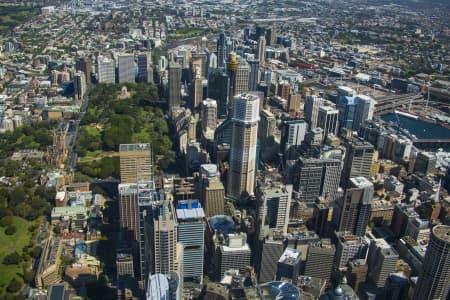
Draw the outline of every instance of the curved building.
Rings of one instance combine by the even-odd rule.
[[[414,295],[414,299],[418,299],[422,300],[429,299],[448,299],[450,286],[450,226],[444,225],[437,225],[432,230],[431,238],[426,252],[423,264],[423,271],[418,280]]]

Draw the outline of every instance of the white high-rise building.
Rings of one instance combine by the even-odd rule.
[[[135,82],[135,68],[134,55],[130,54],[123,54],[118,56],[118,71],[119,83],[130,82]]]
[[[101,83],[115,83],[115,63],[113,59],[103,56],[98,56],[97,62],[98,64],[98,82]]]
[[[357,95],[356,98],[357,104],[354,121],[353,126],[353,130],[358,132],[362,125],[363,126],[366,121],[374,119],[373,118],[373,117],[376,101],[372,98],[368,96],[364,95]]]
[[[242,196],[250,195],[254,195],[254,186],[256,162],[256,151],[258,130],[259,114],[259,105],[260,100],[258,96],[247,94],[242,94],[234,97],[233,101],[232,116],[232,121],[233,125],[232,132],[232,140],[231,144],[227,188],[227,195],[232,198],[238,199]]]
[[[311,129],[316,128],[318,125],[318,119],[319,109],[323,104],[325,100],[323,98],[316,96],[313,95],[306,98],[306,102],[304,107],[304,111],[305,119],[308,123],[309,124]]]
[[[256,57],[259,61],[261,66],[263,66],[265,62],[266,41],[266,40],[264,36],[260,36],[258,42],[257,57]]]

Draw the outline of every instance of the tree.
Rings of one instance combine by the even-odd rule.
[[[26,283],[32,283],[34,280],[35,276],[35,272],[32,270],[24,270],[24,273],[23,278]]]
[[[11,293],[15,293],[19,291],[21,288],[23,284],[24,283],[15,278],[13,278],[10,282],[7,287],[7,291]]]
[[[16,252],[13,252],[4,257],[3,262],[3,264],[8,265],[15,265],[19,264],[22,260],[21,256]]]
[[[10,225],[6,227],[5,232],[6,235],[13,235],[15,234],[17,230],[15,226],[14,225]]]

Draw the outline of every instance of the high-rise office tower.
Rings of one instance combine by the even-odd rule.
[[[137,241],[139,238],[139,213],[138,196],[138,192],[136,184],[124,183],[126,184],[119,184],[118,188],[119,194],[119,205],[120,227],[122,235],[125,240],[132,241]]]
[[[323,106],[319,108],[319,110],[317,122],[317,127],[318,127],[322,128],[324,133],[323,137],[324,141],[329,134],[334,134],[336,137],[338,133],[338,119],[339,111],[335,108],[332,106]]]
[[[396,272],[396,266],[399,256],[393,248],[383,239],[376,239],[371,241],[367,263],[369,268],[368,276],[371,281],[379,288],[384,287],[389,274]]]
[[[356,177],[350,179],[350,185],[345,191],[344,196],[337,200],[333,213],[333,222],[337,231],[348,231],[358,236],[362,236],[366,233],[366,228],[369,222],[370,213],[374,192],[374,185],[364,177]]]
[[[151,144],[122,144],[119,146],[120,164],[120,169],[121,183],[136,183],[142,181],[152,181],[152,161]]]
[[[250,67],[250,72],[249,76],[248,89],[250,91],[257,91],[258,84],[260,80],[260,71],[259,60],[249,60],[248,63]]]
[[[154,221],[154,226],[153,224],[154,232],[153,236],[154,238],[154,251],[155,273],[167,274],[170,272],[178,272],[177,251],[177,228],[178,226],[173,205],[171,201],[161,201],[159,208],[159,215]]]
[[[414,299],[448,299],[450,286],[450,226],[446,225],[438,225],[433,227],[430,241],[427,248],[423,264],[423,270],[419,277],[415,290]]]
[[[262,248],[262,252],[260,264],[259,275],[259,283],[263,283],[273,281],[275,277],[277,269],[277,261],[281,256],[283,252],[284,246],[282,240],[266,239],[263,243]]]
[[[288,81],[282,80],[284,81],[280,81],[278,85],[278,96],[279,96],[284,99],[287,100],[289,99],[289,95],[291,94],[291,86]]]
[[[356,98],[357,105],[355,115],[353,127],[353,130],[359,132],[360,128],[369,120],[372,120],[376,103],[374,99],[368,96],[362,95],[357,95]]]
[[[184,248],[183,255],[183,271],[185,279],[194,279],[199,282],[202,282],[203,275],[204,253],[204,244],[205,224],[204,220],[205,214],[198,201],[199,200],[182,200],[178,202],[178,207],[176,210],[178,229],[177,238],[178,236],[178,242],[182,244]]]
[[[97,60],[98,66],[98,79],[99,83],[115,83],[115,61],[110,58],[102,56],[98,56]]]
[[[262,67],[265,63],[266,40],[264,36],[260,36],[258,40],[257,54],[256,57],[259,61]]]
[[[272,113],[268,110],[261,110],[260,117],[260,123],[258,127],[258,138],[263,141],[272,136],[274,136],[276,127],[276,119],[273,113]]]
[[[232,134],[227,185],[227,195],[235,199],[239,199],[244,194],[253,195],[254,191],[254,186],[256,162],[256,152],[258,128],[259,116],[259,97],[247,94],[243,94],[234,97],[232,115],[232,119],[233,125]]]
[[[306,260],[305,271],[305,275],[311,277],[325,279],[328,281],[330,280],[331,272],[333,267],[335,252],[335,247],[329,239],[323,239],[322,241],[310,243],[308,246],[308,252]]]
[[[233,87],[233,93],[230,95],[233,96],[248,92],[249,90],[249,77],[250,71],[249,64],[245,61],[240,61],[234,78]]]
[[[92,72],[92,64],[91,60],[85,57],[82,57],[76,61],[76,70],[84,73],[86,77],[86,82],[90,84]]]
[[[202,101],[202,127],[203,131],[204,131],[208,130],[206,129],[215,130],[217,126],[217,104],[216,100],[209,98],[208,98]]]
[[[271,27],[266,28],[265,37],[266,37],[267,45],[273,46],[274,45],[275,45],[276,36],[275,27],[273,26],[269,26]]]
[[[131,82],[135,82],[135,66],[134,55],[132,54],[122,54],[118,56],[118,82],[120,83]]]
[[[80,71],[79,71],[74,74],[74,82],[75,98],[79,100],[83,99],[86,92],[86,78],[84,72]]]
[[[192,100],[191,107],[194,109],[199,107],[203,98],[203,93],[202,78],[201,78],[199,73],[197,71],[194,80],[193,78],[191,89],[191,102]]]
[[[336,200],[339,194],[338,193],[341,164],[341,161],[336,159],[321,159],[300,157],[297,162],[294,171],[293,182],[294,188],[300,195],[300,199],[309,206],[313,206],[316,200],[319,196],[323,196],[332,201]]]
[[[206,215],[208,217],[218,215],[222,215],[224,212],[224,198],[225,194],[224,187],[220,179],[217,165],[211,164],[204,164],[200,166],[200,176],[199,197]]]
[[[261,239],[268,234],[269,229],[275,229],[283,233],[287,233],[291,202],[292,190],[292,185],[284,185],[280,182],[274,182],[258,186],[256,193],[256,197],[258,204],[258,215],[260,232],[258,237]]]
[[[320,97],[312,95],[306,98],[305,106],[304,107],[304,111],[305,119],[309,125],[310,128],[312,129],[317,127],[318,116],[319,112],[319,108],[323,105],[324,101],[324,99]]]
[[[294,286],[297,282],[300,270],[301,258],[301,253],[299,250],[288,248],[287,247],[281,256],[278,261],[276,277],[276,280],[280,280],[287,279],[291,281]]]
[[[366,260],[369,245],[369,241],[364,237],[353,235],[348,232],[337,232],[335,233],[337,240],[336,249],[335,264],[336,268],[340,269],[345,267],[349,261],[356,259],[362,259]]]
[[[218,68],[218,62],[217,55],[214,53],[210,53],[209,60],[208,70],[208,74],[207,75],[213,70]]]
[[[355,115],[357,108],[357,102],[356,98],[347,96],[341,96],[343,97],[339,97],[337,103],[337,107],[339,111],[339,124],[340,128],[346,128],[352,131],[354,130],[354,123]]]
[[[308,124],[303,120],[289,120],[283,122],[281,137],[280,148],[283,154],[287,155],[286,154],[292,146],[293,147],[300,146],[304,140],[306,133],[308,129]]]
[[[153,83],[153,72],[152,65],[151,52],[144,52],[146,53],[142,53],[138,54],[137,60],[138,64],[138,74],[137,78],[139,82]]]
[[[348,284],[356,291],[360,290],[359,289],[360,284],[366,281],[368,270],[368,266],[366,263],[366,259],[354,259],[349,261],[347,265],[347,269],[345,275],[348,281]]]
[[[246,267],[250,266],[250,259],[252,254],[249,246],[246,241],[247,237],[245,233],[240,233],[238,234],[228,234],[225,238],[225,243],[218,248],[217,255],[217,265],[218,269],[216,272],[216,277],[221,278],[226,271],[231,270],[237,270],[244,271]]]
[[[232,106],[232,99],[236,94],[235,95],[236,87],[236,75],[238,70],[239,64],[239,60],[235,52],[229,54],[226,64],[226,67],[227,73],[230,79],[229,90],[228,94],[229,100],[229,106]]]
[[[219,69],[215,69],[210,72],[208,79],[208,98],[215,99],[217,102],[217,119],[226,119],[228,112],[228,106],[227,108],[228,102],[229,84],[229,78],[227,74],[223,70]]]
[[[221,68],[225,66],[225,62],[227,58],[229,53],[227,51],[227,39],[225,33],[222,31],[219,35],[219,37],[217,41],[217,64],[219,68]]]
[[[341,186],[347,186],[349,178],[362,176],[370,179],[371,167],[373,162],[374,156],[374,149],[373,145],[367,142],[354,138],[345,142],[346,151],[344,161],[344,166],[342,172],[341,182]]]
[[[178,63],[172,62],[170,62],[168,68],[168,101],[169,109],[171,110],[175,107],[176,107],[180,106],[181,102],[181,67]]]

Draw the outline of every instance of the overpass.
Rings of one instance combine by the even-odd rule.
[[[376,99],[377,103],[375,106],[375,112],[374,110],[375,115],[381,115],[389,113],[395,110],[404,106],[415,105],[423,103],[424,105],[425,101],[423,95],[414,93],[410,93],[406,94],[396,95],[391,95],[384,97]]]

